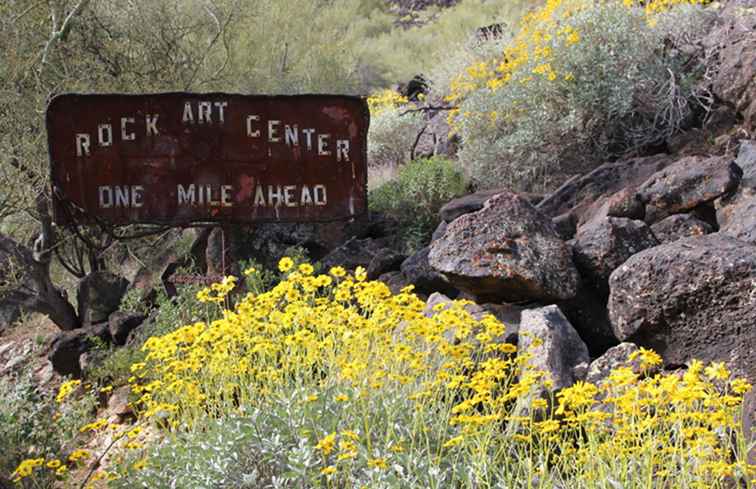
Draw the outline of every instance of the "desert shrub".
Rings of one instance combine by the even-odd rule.
[[[466,179],[453,161],[439,157],[413,161],[400,168],[396,178],[369,192],[369,209],[385,213],[399,221],[401,237],[408,252],[424,245],[439,222],[438,211],[441,206],[453,198],[464,193],[466,189]]]
[[[406,289],[393,295],[384,283],[367,281],[364,268],[351,275],[339,266],[317,275],[310,264],[284,257],[278,267],[287,277],[270,291],[248,295],[216,321],[193,323],[145,342],[146,359],[133,365],[132,390],[140,424],[115,441],[131,452],[124,461],[92,477],[110,479],[115,487],[394,487],[398,488],[493,487],[520,489],[567,487],[580,489],[668,487],[672,489],[722,488],[737,484],[752,485],[753,467],[747,465],[748,443],[741,430],[742,396],[752,387],[742,379],[732,379],[724,364],[692,361],[683,374],[650,374],[662,361],[653,351],[641,349],[631,357],[638,369],[618,368],[600,385],[580,382],[545,400],[535,395],[551,380],[530,365],[530,354],[500,340],[506,327],[490,315],[475,320],[465,309],[465,300],[438,307],[432,317],[424,313],[425,302]],[[198,292],[199,301],[223,306],[235,280],[230,279]],[[154,434],[151,446],[133,442],[150,422]],[[87,432],[111,429],[103,419],[85,426]]]
[[[91,393],[86,393],[65,406],[60,406],[45,392],[41,392],[30,372],[22,372],[16,377],[0,377],[0,396],[3,400],[3,407],[0,411],[0,458],[0,482],[6,477],[11,477],[21,461],[32,454],[35,460],[43,459],[41,465],[52,460],[57,460],[59,454],[71,450],[80,426],[91,416],[96,405],[96,397]],[[40,467],[29,476],[21,481],[20,487],[53,487],[56,481],[64,475],[65,467],[57,475],[56,472],[61,467],[53,463],[51,467]]]
[[[424,302],[407,290],[394,296],[383,283],[366,281],[364,269],[349,275],[337,266],[326,275],[313,275],[312,267],[284,257],[279,268],[289,277],[268,292],[249,296],[213,324],[195,323],[146,343],[146,362],[133,366],[138,378],[132,389],[141,396],[141,416],[176,430],[146,454],[146,466],[140,471],[123,469],[121,487],[361,487],[497,487],[644,488],[650,485],[675,488],[726,487],[731,476],[744,482],[754,476],[745,459],[748,448],[739,427],[741,397],[750,387],[744,380],[732,379],[723,364],[704,365],[694,360],[683,375],[647,375],[662,359],[645,348],[633,356],[641,369],[619,368],[601,385],[579,382],[548,400],[531,397],[549,379],[531,367],[527,351],[514,358],[515,346],[497,341],[506,328],[490,315],[475,321],[459,300],[430,318],[423,314]],[[207,289],[205,299],[215,303],[231,289]],[[517,406],[517,399],[530,399],[527,409]]]
[[[699,83],[707,68],[697,50],[689,51],[688,39],[703,31],[709,17],[697,1],[649,2],[643,7],[631,1],[594,2],[582,0],[549,0],[544,7],[525,16],[519,28],[497,56],[479,58],[451,80],[448,101],[457,107],[451,117],[463,140],[460,159],[469,169],[480,186],[505,185],[524,190],[548,186],[567,175],[584,171],[606,159],[664,142],[669,136],[694,121],[696,113],[708,100]]]
[[[368,97],[368,102],[371,118],[368,139],[368,162],[370,169],[383,168],[390,168],[395,169],[410,159],[412,147],[424,123],[422,115],[418,112],[407,112],[415,106],[408,104],[408,100],[397,92],[392,90],[382,90]]]

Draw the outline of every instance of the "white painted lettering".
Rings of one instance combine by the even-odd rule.
[[[312,150],[313,146],[312,136],[315,132],[315,128],[307,128],[309,129],[304,129],[301,131],[305,134],[306,138],[306,144],[307,150]]]
[[[256,188],[254,200],[254,205],[257,206],[266,206],[266,202],[264,194],[263,187],[259,184]]]
[[[211,185],[205,185],[205,190],[207,193],[207,199],[208,205],[213,206],[218,206],[221,204],[220,200],[213,200],[212,192],[212,188]]]
[[[90,155],[90,146],[91,142],[90,135],[85,133],[77,133],[75,138],[76,142],[76,153],[78,157]]]
[[[271,185],[268,185],[268,206],[279,206],[283,200],[283,196],[280,184],[276,186]],[[275,192],[273,191],[275,187]]]
[[[301,206],[308,206],[313,204],[313,201],[309,186],[305,185],[302,188],[300,203]]]
[[[261,121],[259,115],[249,115],[247,118],[247,133],[248,137],[255,138],[260,138],[260,129],[253,131],[252,128],[252,123]]]
[[[282,122],[279,120],[268,120],[268,142],[280,142],[280,138],[277,134],[277,127]]]
[[[200,102],[198,108],[198,121],[201,125],[206,122],[208,123],[212,123],[212,106],[211,102]]]
[[[190,124],[194,124],[195,121],[191,104],[192,103],[187,101],[184,105],[184,109],[182,118],[182,122],[185,124],[189,123]]]
[[[328,140],[330,138],[330,134],[319,134],[318,137],[318,155],[327,156],[331,155],[331,152],[327,150]]]
[[[135,208],[139,208],[143,206],[143,199],[144,187],[140,185],[138,186],[132,186],[131,191],[131,207]]]
[[[98,189],[99,200],[99,204],[101,208],[111,208],[113,205],[113,192],[111,186],[99,186]]]
[[[287,207],[296,207],[297,205],[294,194],[296,187],[295,185],[288,185],[284,187],[284,202]]]
[[[98,127],[98,141],[100,146],[111,146],[113,142],[113,133],[111,124],[99,124]]]
[[[287,125],[285,127],[285,143],[289,146],[299,146],[299,141],[298,124],[291,125],[293,126]]]
[[[159,114],[147,114],[146,117],[146,131],[148,136],[153,135],[159,135],[159,132],[157,128],[157,122],[159,118]]]
[[[231,196],[232,186],[230,185],[222,185],[221,188],[221,205],[224,207],[232,207],[233,205],[231,200]]]
[[[314,189],[314,200],[316,206],[323,206],[327,205],[327,196],[326,189],[325,185],[315,185],[313,191]]]
[[[183,185],[179,184],[177,189],[178,199],[178,205],[189,204],[194,203],[195,199],[195,185],[191,184],[185,189]]]
[[[214,102],[215,107],[218,108],[219,115],[219,119],[221,123],[225,123],[225,116],[224,111],[228,104],[228,102]]]
[[[123,141],[134,141],[136,137],[135,132],[128,132],[126,125],[129,124],[133,124],[136,120],[132,117],[125,117],[121,119],[121,137]]]
[[[130,202],[129,195],[129,187],[125,186],[116,186],[115,189],[115,204],[114,202],[115,207],[128,207]]]
[[[336,145],[337,161],[341,162],[342,161],[349,161],[350,140],[337,140]]]

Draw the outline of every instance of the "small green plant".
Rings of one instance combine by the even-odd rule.
[[[411,252],[423,246],[428,240],[434,229],[439,224],[438,211],[449,200],[462,194],[467,190],[467,180],[453,161],[438,156],[427,159],[415,160],[402,167],[395,179],[385,183],[369,193],[369,206],[371,210],[385,213],[399,221],[401,228],[401,235],[406,251]]]

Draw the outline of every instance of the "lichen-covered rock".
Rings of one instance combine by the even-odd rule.
[[[594,220],[579,228],[573,246],[574,260],[583,278],[593,287],[608,297],[608,286],[609,277],[614,270],[636,253],[659,244],[648,226],[644,222],[623,218],[605,217],[602,219]]]
[[[578,334],[556,305],[551,305],[537,309],[531,309],[523,311],[520,325],[518,355],[528,355],[524,368],[546,373],[546,377],[553,382],[548,390],[555,392],[563,388],[573,385],[575,381],[581,380],[575,369],[583,363],[588,363],[590,359],[587,347]]]
[[[689,211],[705,203],[712,201],[738,187],[743,171],[728,157],[704,157],[692,156],[683,158],[648,178],[638,189],[639,198],[645,205],[645,221],[650,224],[657,222],[668,216]]]
[[[579,278],[568,247],[557,235],[550,220],[534,208],[526,199],[511,192],[502,192],[487,201],[481,210],[463,215],[450,223],[443,237],[431,244],[428,258],[431,267],[443,275],[456,287],[471,294],[483,302],[515,302],[527,300],[564,300],[573,297],[577,290]]]
[[[712,233],[714,229],[707,223],[689,214],[677,214],[668,217],[652,225],[651,230],[661,244],[672,242],[683,238],[701,236]]]
[[[687,238],[645,250],[633,256],[611,274],[610,281],[609,315],[615,334],[621,341],[631,341],[659,352],[667,366],[680,366],[694,358],[704,361],[726,361],[738,374],[756,379],[756,247],[720,233],[700,237]]]

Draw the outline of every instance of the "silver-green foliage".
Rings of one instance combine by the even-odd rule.
[[[572,174],[585,171],[608,158],[639,151],[646,147],[664,142],[670,136],[693,122],[698,114],[705,111],[710,100],[702,82],[709,67],[705,53],[690,40],[704,32],[711,17],[701,7],[679,6],[650,22],[641,9],[627,9],[621,2],[602,2],[574,14],[568,22],[581,36],[576,45],[557,44],[550,62],[557,77],[554,81],[531,72],[541,61],[531,59],[507,84],[495,91],[485,88],[474,91],[461,102],[460,111],[470,115],[461,119],[460,132],[464,143],[459,158],[470,170],[476,183],[482,186],[506,185],[523,190],[547,187]],[[494,112],[500,115],[494,123],[489,116]]]

